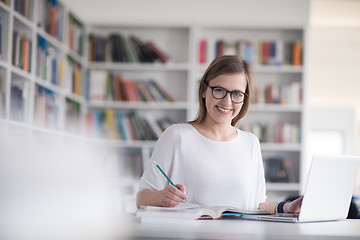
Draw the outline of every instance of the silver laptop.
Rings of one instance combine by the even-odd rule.
[[[356,156],[314,156],[311,165],[305,189],[304,196],[300,212],[298,215],[283,213],[285,214],[263,215],[242,215],[243,219],[274,221],[287,222],[300,222],[329,221],[346,219],[349,209],[360,162],[360,157]]]

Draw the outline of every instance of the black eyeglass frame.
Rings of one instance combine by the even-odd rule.
[[[208,86],[212,91],[212,96],[216,99],[221,100],[219,99],[223,99],[228,95],[226,94],[230,93],[230,98],[233,103],[238,104],[239,104],[245,101],[246,97],[248,97],[248,94],[241,91],[236,90],[234,91],[230,91],[222,87],[216,86],[210,86],[209,83],[205,82],[204,82],[206,86]],[[223,96],[225,97],[219,98],[215,97],[213,92],[215,88],[219,88],[224,90],[227,93]],[[234,93],[236,93],[239,92],[243,94],[244,96],[243,100],[240,102],[235,102],[232,97],[233,92]]]

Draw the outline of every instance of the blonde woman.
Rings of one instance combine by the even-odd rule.
[[[300,210],[302,198],[297,199],[292,202],[282,202],[277,204],[266,202],[266,194],[265,181],[262,158],[259,140],[254,134],[235,128],[238,121],[245,116],[250,104],[253,91],[253,79],[250,64],[236,56],[222,56],[214,59],[205,72],[199,85],[199,110],[196,119],[189,122],[173,125],[166,129],[158,141],[151,158],[151,163],[155,160],[174,183],[176,183],[176,187],[172,186],[153,164],[148,164],[141,179],[137,197],[137,207],[144,205],[174,207],[185,201],[202,205],[225,206],[232,206],[244,209],[262,209],[271,212],[289,212],[296,213]]]

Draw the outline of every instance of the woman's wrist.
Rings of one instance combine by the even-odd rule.
[[[283,206],[284,213],[289,213],[290,211],[289,212],[290,202],[286,202]]]
[[[283,201],[279,203],[278,202],[277,209],[277,213],[280,213],[289,212],[289,205],[290,201]],[[285,206],[286,205],[288,206]]]

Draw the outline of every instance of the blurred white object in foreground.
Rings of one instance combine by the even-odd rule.
[[[84,139],[70,138],[62,136],[52,136],[52,139],[61,138],[54,141],[47,141],[36,137],[31,133],[25,137],[20,135],[13,136],[9,130],[5,136],[1,132],[0,146],[0,239],[26,239],[30,240],[55,239],[77,240],[82,239],[108,239],[119,235],[125,229],[124,224],[119,222],[119,216],[114,210],[117,203],[114,200],[114,187],[113,178],[109,177],[104,164],[104,154],[105,150],[93,144],[86,143]]]

